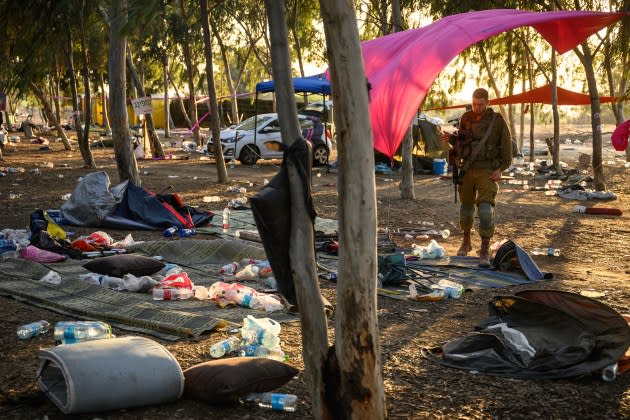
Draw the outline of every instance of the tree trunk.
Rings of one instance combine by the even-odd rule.
[[[126,98],[126,70],[125,66],[126,48],[126,37],[121,33],[127,22],[127,0],[111,0],[110,5],[110,14],[111,18],[109,34],[109,64],[110,100],[112,135],[116,160],[120,182],[130,179],[136,186],[141,184],[136,160],[131,148],[129,137],[128,120]]]
[[[168,89],[169,80],[168,67],[168,55],[164,53],[163,62],[164,88],[164,134],[165,138],[170,138],[170,103]]]
[[[208,7],[207,0],[200,0],[201,16],[201,21],[203,32],[205,60],[206,62],[206,70],[208,89],[208,97],[210,108],[210,119],[213,143],[214,147],[214,153],[219,183],[228,183],[228,176],[222,149],[220,137],[219,113],[214,82],[213,63],[211,40],[208,19]]]
[[[500,98],[501,94],[497,86],[496,80],[488,59],[485,48],[480,44],[478,44],[478,49],[488,76],[488,80],[496,98]],[[500,113],[506,121],[509,121],[509,117],[503,105],[499,105],[499,111]]]
[[[104,75],[100,70],[99,75],[100,86],[102,94],[102,108],[103,122],[103,126],[107,135],[111,135],[111,127],[109,119],[108,102],[107,98],[108,96],[105,91]]]
[[[401,12],[400,1],[398,0],[392,0],[392,13],[393,27],[393,31],[396,32],[403,31],[403,22]]]
[[[407,131],[403,140],[402,147],[402,179],[400,185],[401,199],[415,200],[415,193],[413,183],[414,183],[413,154],[412,156],[413,143],[412,128],[410,127]]]
[[[334,353],[337,361],[329,360],[330,372],[336,375],[335,384],[328,382],[333,377],[327,376],[327,400],[336,418],[381,419],[386,415],[377,317],[376,282],[377,269],[376,246],[376,203],[373,144],[368,105],[368,90],[361,52],[359,35],[354,10],[351,1],[319,0],[323,19],[335,111],[335,122],[339,136],[339,168],[338,177],[339,199],[339,238],[340,248],[337,290],[337,303]]]
[[[60,94],[60,74],[58,70],[57,59],[55,57],[55,64],[56,68],[54,76],[51,81],[51,85],[53,92],[53,97],[54,111],[56,119],[62,125],[61,113]]]
[[[49,121],[56,129],[59,137],[61,138],[65,148],[65,150],[72,150],[69,142],[64,130],[61,126],[60,122],[55,116],[52,108],[50,103],[47,99],[42,88],[31,82],[31,86],[35,94],[42,105]]]
[[[89,75],[89,63],[85,30],[84,25],[84,16],[85,0],[81,1],[81,9],[79,15],[79,22],[81,43],[82,69],[85,102],[84,100],[84,117],[85,128],[83,132],[83,136],[78,139],[79,148],[87,168],[95,168],[96,164],[95,163],[90,149],[89,140],[90,128],[92,120],[91,117],[92,112],[91,107],[91,85]]]
[[[172,79],[170,79],[171,86],[174,88],[180,110],[182,114],[186,125],[189,129],[192,128],[193,123],[191,121],[187,113],[182,96],[181,96],[177,87]]]
[[[586,41],[581,44],[582,50],[575,48],[574,50],[578,56],[585,70],[591,103],[591,122],[593,139],[592,150],[592,160],[594,185],[595,191],[606,191],[605,180],[602,163],[602,143],[601,120],[601,107],[594,68],[593,67],[593,55]]]
[[[145,113],[144,117],[146,121],[146,128],[149,136],[150,142],[151,153],[154,158],[165,157],[161,143],[155,129],[153,118],[151,113]],[[126,63],[133,79],[134,84],[138,93],[139,97],[145,97],[146,95],[143,84],[134,66],[130,51],[127,48],[126,55]]]
[[[313,416],[317,419],[333,417],[324,402],[325,390],[323,380],[324,364],[328,350],[327,323],[316,271],[314,247],[314,227],[310,209],[304,196],[310,196],[310,190],[304,191],[299,168],[289,162],[288,167],[289,184],[291,205],[289,251],[290,262],[302,327],[303,356],[307,386],[311,396]],[[290,72],[290,62],[288,46],[288,36],[285,17],[284,2],[265,0],[271,43],[272,73],[275,84],[281,133],[284,144],[288,146],[302,136],[297,116],[296,104]],[[311,180],[311,171],[305,174],[309,187]]]
[[[68,31],[67,44],[65,51],[68,64],[68,71],[70,78],[70,84],[73,108],[72,119],[75,130],[77,134],[77,140],[83,137],[83,128],[80,121],[80,108],[77,85],[76,74],[73,60],[73,56],[71,31]],[[82,153],[82,159],[83,157],[85,167],[90,167],[90,162],[93,158],[86,160]]]
[[[231,103],[231,123],[236,125],[239,121],[238,108],[238,103],[236,93],[237,93],[232,79],[230,64],[227,57],[227,50],[216,27],[215,26],[213,21],[210,21],[210,27],[212,30],[214,38],[216,39],[219,47],[227,86],[230,93]],[[251,50],[251,46],[248,51],[248,55]]]
[[[535,116],[534,103],[529,103],[530,113],[530,122],[529,155],[529,162],[535,162],[534,145]],[[534,79],[532,66],[530,54],[527,54],[527,66],[529,86],[532,90],[534,87]]]
[[[560,149],[560,140],[559,136],[560,130],[560,120],[558,108],[557,81],[557,72],[556,51],[552,49],[551,63],[552,79],[551,87],[552,99],[552,109],[554,130],[553,131],[553,151],[552,155],[553,165],[557,175],[562,175],[563,173],[560,163],[560,159],[559,155]]]
[[[409,129],[405,135],[402,145],[402,177],[400,185],[401,199],[415,200],[414,181],[413,158],[413,148],[412,123]],[[397,0],[392,0],[393,31],[397,32],[402,30],[402,18],[400,8],[400,2]]]
[[[521,102],[520,107],[520,131],[518,141],[519,152],[522,156],[522,150],[524,142],[524,137],[525,123],[524,118],[525,120],[525,104]],[[526,63],[522,63],[522,70],[521,74],[522,86],[521,91],[524,92],[526,91]]]

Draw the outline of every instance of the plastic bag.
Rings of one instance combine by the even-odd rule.
[[[169,275],[159,282],[160,288],[182,288],[193,289],[193,282],[189,278],[187,272],[181,272]]]
[[[43,250],[31,245],[29,245],[24,249],[20,251],[20,258],[28,260],[42,263],[46,263],[64,261],[69,258],[68,256],[45,250]]]
[[[61,277],[59,273],[55,271],[51,270],[39,280],[43,282],[55,285],[59,285],[61,282]]]
[[[257,296],[257,291],[251,288],[238,283],[234,283],[230,284],[222,282],[216,282],[208,288],[208,294],[209,298],[217,302],[218,305],[222,308],[230,304],[235,304],[240,306],[249,307],[253,296]]]

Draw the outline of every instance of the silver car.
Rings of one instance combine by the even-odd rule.
[[[238,160],[245,165],[253,165],[260,159],[280,159],[283,155],[283,151],[266,147],[269,142],[282,143],[278,117],[276,113],[269,113],[251,117],[231,128],[222,130],[220,135],[224,157],[228,161],[233,158]],[[299,121],[303,136],[312,143],[314,165],[327,165],[332,145],[329,132],[324,133],[323,125],[317,116],[298,115]],[[211,140],[207,147],[210,154],[213,149]]]

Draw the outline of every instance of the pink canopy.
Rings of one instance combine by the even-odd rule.
[[[500,33],[522,26],[533,26],[558,52],[563,53],[575,47],[592,34],[622,18],[625,13],[613,13],[574,11],[534,12],[506,9],[495,9],[448,16],[425,27],[396,33],[361,43],[366,74],[372,88],[370,95],[370,113],[375,148],[389,157],[393,156],[418,108],[438,74],[448,65],[451,60],[470,45]]]

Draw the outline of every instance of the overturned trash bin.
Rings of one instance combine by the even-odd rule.
[[[64,414],[99,412],[172,402],[180,398],[184,389],[184,376],[178,362],[168,350],[157,342],[141,337],[123,337],[104,340],[89,341],[71,345],[64,345],[40,350],[39,357],[41,361],[37,374],[39,387]]]

